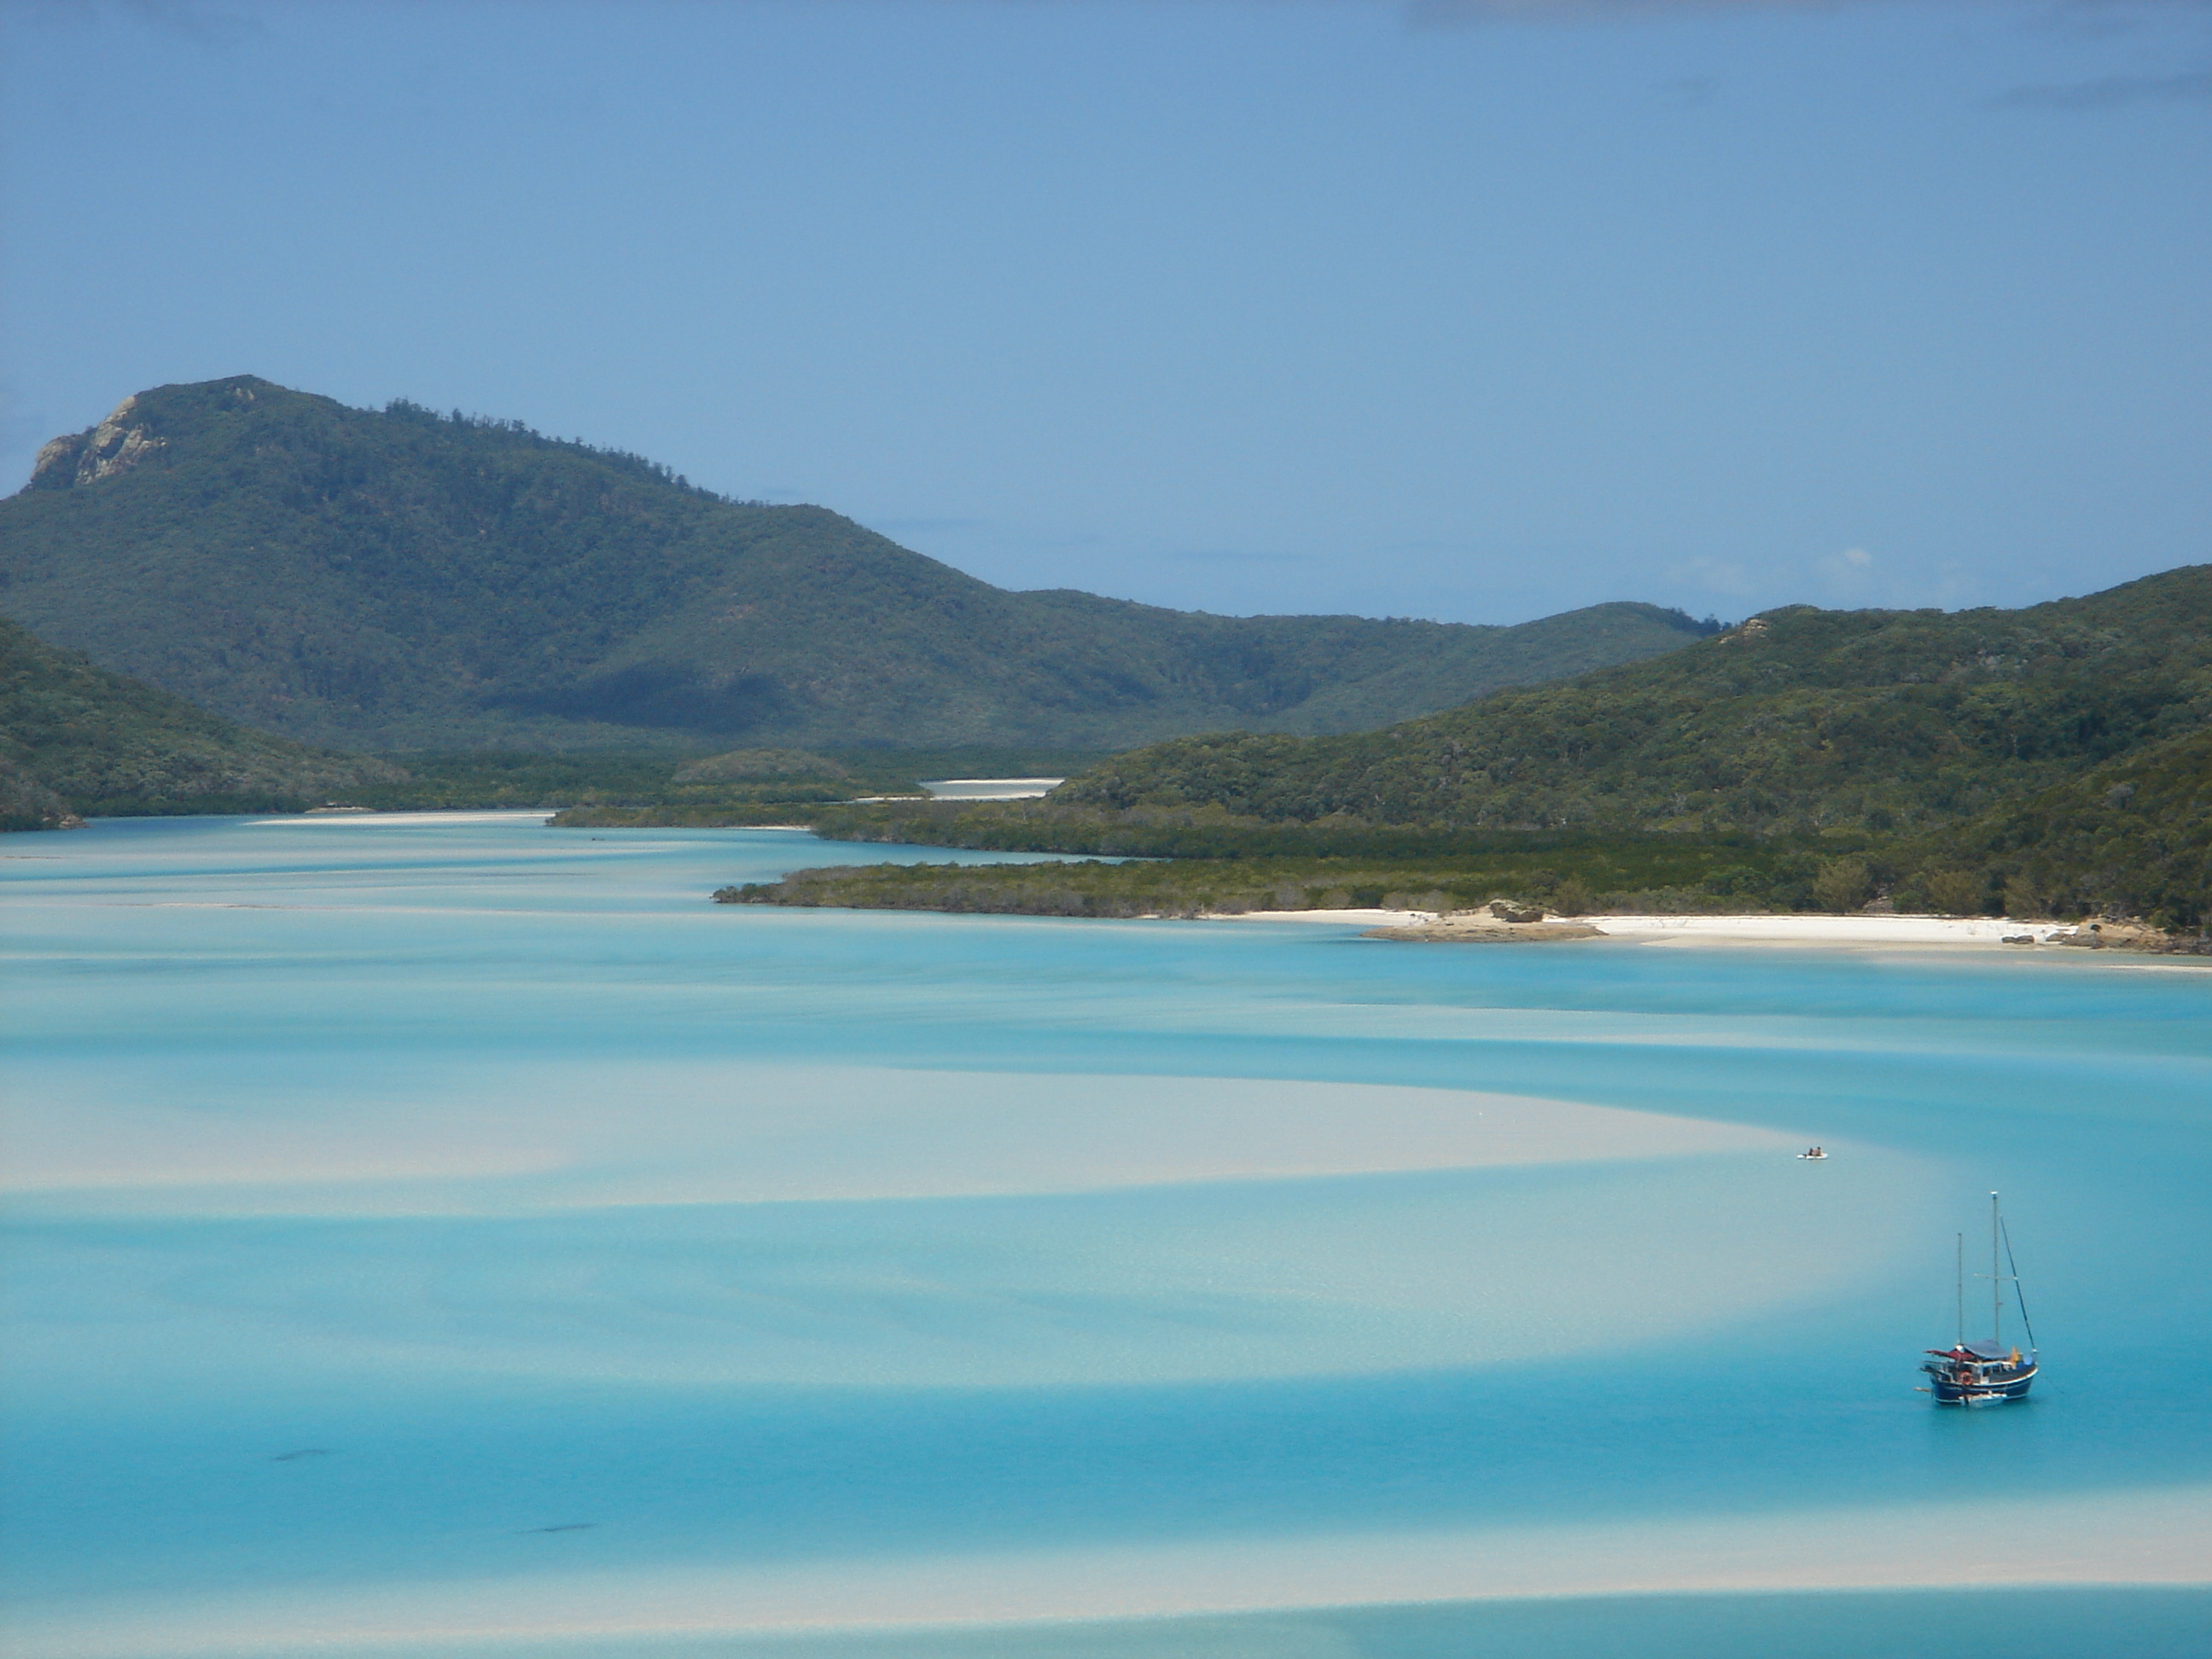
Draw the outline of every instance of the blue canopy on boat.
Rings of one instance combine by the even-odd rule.
[[[1997,1360],[2006,1358],[2015,1351],[2013,1344],[1982,1340],[1965,1343],[1966,1351],[1983,1360]]]

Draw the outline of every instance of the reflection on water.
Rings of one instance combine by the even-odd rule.
[[[1055,1551],[1024,1594],[1080,1608],[1114,1549],[1288,1551],[1323,1537],[1596,1524],[1761,1527],[1979,1497],[2067,1509],[2212,1484],[2212,1409],[2098,1363],[2148,1328],[2185,1369],[2204,1358],[2209,978],[2087,963],[1586,945],[1547,952],[1396,950],[1339,930],[790,912],[708,906],[708,890],[836,854],[790,832],[562,832],[513,815],[418,823],[166,821],[9,840],[10,975],[8,1470],[12,1590],[58,1651],[283,1650],[287,1621],[359,1634],[550,1571],[620,1597],[668,1572],[695,1588],[652,1651],[690,1651],[686,1620],[735,1654],[1239,1654],[1880,1653],[1995,1607],[2013,1653],[2151,1652],[2203,1614],[2192,1595],[2090,1591],[1556,1601],[1069,1626],[728,1644],[749,1606],[727,1585],[878,1584],[946,1552]],[[2003,1188],[2048,1362],[2033,1405],[1964,1418],[1913,1394],[1915,1350],[1948,1335],[1950,1234]],[[549,1653],[642,1653],[605,1636]],[[1837,1156],[1807,1166],[1784,1149],[1815,1139]]]

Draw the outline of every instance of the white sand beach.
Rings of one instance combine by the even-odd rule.
[[[1905,947],[1952,946],[2003,949],[2007,941],[2027,934],[2039,945],[2074,932],[2074,924],[2048,920],[1872,914],[1838,915],[1790,913],[1746,915],[1595,915],[1574,919],[1607,936],[1656,945],[1771,945]],[[1200,919],[1225,921],[1316,923],[1371,927],[1428,927],[1446,919],[1431,911],[1366,908],[1215,914]]]
[[[1999,945],[2007,939],[2029,934],[2040,943],[2055,934],[2072,932],[2071,925],[2055,921],[2020,921],[2007,918],[1868,914],[1844,915],[1790,914],[1735,915],[1608,915],[1583,918],[1604,934],[1654,943],[1755,943],[1902,945]]]
[[[996,801],[1039,799],[1066,781],[1063,777],[1040,777],[975,778],[922,780],[921,787],[931,799],[975,801]]]

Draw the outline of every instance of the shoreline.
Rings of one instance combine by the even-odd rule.
[[[1382,939],[1504,942],[1525,927],[1527,939],[1564,940],[1587,927],[1589,935],[1662,946],[1767,945],[2027,951],[2115,951],[2130,957],[2163,954],[2136,943],[2148,933],[2114,923],[2112,941],[2091,945],[2071,943],[2079,932],[2075,924],[2051,920],[1901,915],[1754,913],[1714,915],[1593,915],[1525,924],[1504,924],[1478,912],[1462,917],[1429,911],[1367,908],[1353,909],[1215,913],[1194,918],[1198,921],[1298,922],[1363,927]]]
[[[404,809],[386,811],[371,809],[313,810],[300,813],[246,818],[246,827],[350,826],[410,827],[473,823],[508,822],[532,818],[544,821],[554,808],[501,808]]]

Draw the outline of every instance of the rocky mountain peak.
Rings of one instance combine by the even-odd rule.
[[[139,398],[136,395],[125,398],[110,415],[88,432],[58,437],[40,448],[29,486],[34,489],[68,489],[94,483],[131,469],[153,452],[166,447],[166,440],[150,434],[143,421],[137,418]]]

